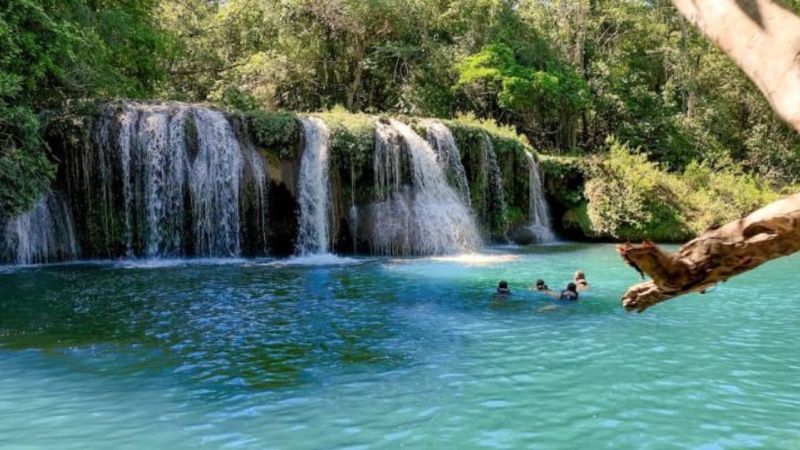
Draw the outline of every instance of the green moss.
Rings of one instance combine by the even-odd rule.
[[[525,136],[519,134],[513,126],[507,125],[501,125],[491,119],[480,119],[471,113],[466,115],[460,115],[454,119],[447,122],[456,126],[460,125],[480,129],[494,137],[504,139],[508,141],[517,142],[525,146],[531,146]]]
[[[357,203],[367,203],[373,201],[375,195],[373,191],[374,185],[372,178],[372,155],[374,146],[375,118],[369,115],[348,113],[342,108],[335,108],[326,112],[314,114],[325,122],[329,130],[329,140],[331,159],[331,173],[334,179],[338,179],[338,185],[341,192],[340,198],[348,204],[353,201]]]
[[[506,220],[509,226],[519,225],[525,223],[528,219],[528,214],[527,209],[523,209],[515,205],[509,205],[506,210]]]
[[[272,112],[257,110],[253,110],[243,113],[255,144],[271,152],[277,153],[281,159],[290,159],[295,157],[300,131],[300,127],[294,114],[286,112]]]
[[[315,115],[323,120],[329,128],[331,153],[334,160],[347,165],[361,166],[369,160],[370,162],[374,143],[375,117],[364,114],[356,114],[348,113],[341,108],[335,108],[329,111]]]
[[[510,127],[502,127],[491,121],[482,121],[472,116],[462,116],[456,119],[442,121],[450,128],[461,154],[470,184],[470,192],[474,209],[492,236],[499,238],[504,236],[510,227],[525,222],[529,205],[529,165],[526,153],[535,154],[525,138],[519,135]],[[485,172],[481,170],[485,141],[487,137],[492,145],[502,174],[503,184],[503,194],[506,203],[505,208],[499,208],[489,204],[484,204],[485,196],[484,190],[486,185]]]
[[[569,210],[577,207],[585,202],[584,192],[584,182],[589,163],[583,158],[543,155],[539,155],[539,165],[543,175],[544,184],[549,195],[557,202],[561,209]]]
[[[567,211],[564,215],[562,221],[563,228],[573,234],[577,233],[578,234],[590,238],[596,238],[595,233],[592,227],[592,223],[587,214],[587,203],[584,202],[573,208]]]

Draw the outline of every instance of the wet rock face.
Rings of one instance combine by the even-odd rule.
[[[298,229],[298,214],[299,206],[294,196],[284,183],[273,183],[270,185],[269,198],[269,210],[268,214],[269,220],[268,234],[269,250],[269,254],[276,256],[287,256],[293,254],[295,249]]]
[[[66,195],[75,219],[77,238],[84,258],[211,256],[224,257],[264,253],[266,249],[266,218],[268,181],[265,160],[223,112],[201,106],[176,103],[121,102],[102,107],[95,118],[77,131],[80,139],[55,145],[61,162],[55,186]]]
[[[321,113],[317,119],[286,113],[228,113],[196,104],[120,101],[104,105],[47,139],[60,165],[52,191],[59,192],[72,215],[79,258],[281,256],[296,254],[298,247],[343,253],[375,253],[395,255],[415,255],[452,253],[479,248],[482,242],[515,242],[522,245],[538,242],[547,223],[534,211],[544,199],[538,176],[538,167],[525,144],[508,137],[498,138],[492,131],[454,121],[406,118],[401,121],[367,116],[328,117]],[[321,151],[324,142],[330,153],[318,152],[318,169],[310,177],[302,168],[310,146]],[[315,141],[311,121],[331,131]],[[313,235],[329,244],[312,246],[297,237]],[[329,211],[325,216],[312,215],[317,209]],[[329,180],[322,182],[316,174],[328,174]],[[9,244],[0,241],[0,251]]]
[[[538,243],[539,239],[536,232],[532,228],[525,226],[521,226],[516,228],[509,233],[509,236],[512,242],[518,245],[526,245]]]

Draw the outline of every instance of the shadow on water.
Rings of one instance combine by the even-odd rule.
[[[396,364],[403,361],[402,348],[386,347],[383,342],[395,338],[397,331],[383,322],[383,317],[390,313],[385,307],[397,298],[391,291],[376,291],[369,279],[338,268],[295,268],[265,269],[261,267],[213,266],[127,270],[109,267],[64,266],[53,268],[21,271],[0,276],[0,348],[8,350],[38,349],[50,357],[75,361],[75,353],[90,351],[93,357],[82,361],[76,369],[99,374],[109,372],[109,365],[113,366],[113,374],[170,371],[194,381],[247,386],[253,388],[280,388],[300,385],[312,374],[315,367],[337,367],[350,364]],[[375,292],[375,296],[365,296],[362,292]]]
[[[462,322],[504,319],[535,320],[561,320],[573,316],[620,314],[617,300],[607,292],[591,293],[575,305],[562,305],[527,289],[541,272],[568,277],[587,246],[582,244],[560,244],[512,249],[488,249],[483,256],[451,259],[381,259],[349,266],[262,265],[246,263],[207,265],[164,264],[129,266],[91,264],[31,268],[0,274],[0,348],[8,350],[38,349],[53,359],[67,361],[77,370],[98,374],[172,373],[184,380],[263,389],[294,387],[332,375],[373,366],[380,370],[409,366],[428,356],[417,348],[454,339]],[[498,279],[508,278],[515,294],[506,298],[491,296]]]

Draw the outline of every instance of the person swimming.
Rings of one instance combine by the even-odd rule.
[[[574,278],[574,282],[576,285],[576,292],[581,291],[585,291],[589,290],[589,284],[584,273],[580,270],[575,272]]]
[[[567,285],[565,290],[561,291],[560,295],[559,300],[566,300],[573,301],[578,300],[579,296],[577,289],[576,283],[569,282]]]
[[[542,279],[537,279],[535,285],[535,290],[538,291],[547,291],[550,289]]]
[[[511,290],[508,288],[508,284],[506,280],[501,280],[498,285],[497,290],[497,294],[506,295],[511,294]]]

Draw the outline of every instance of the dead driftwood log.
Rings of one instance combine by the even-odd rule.
[[[717,228],[710,229],[684,245],[675,253],[664,252],[651,242],[647,241],[640,245],[627,244],[618,246],[618,250],[623,259],[643,276],[648,275],[652,280],[631,286],[621,299],[625,309],[640,312],[656,304],[690,292],[704,293],[707,289],[733,276],[755,268],[765,262],[800,250],[800,194],[795,194],[772,203],[752,213],[746,217]]]

